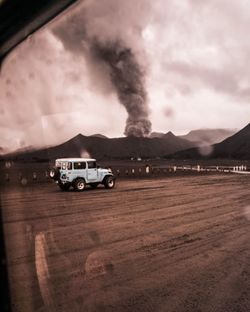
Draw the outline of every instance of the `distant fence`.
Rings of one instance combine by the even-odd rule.
[[[32,183],[37,182],[44,182],[52,180],[49,177],[49,171],[40,171],[24,172],[20,171],[14,174],[14,172],[13,171],[9,171],[9,172],[2,173],[0,177],[1,181],[1,184],[3,184],[3,182],[8,183],[15,183],[17,182],[21,184],[21,185],[25,185],[32,182]]]
[[[148,165],[140,166],[132,166],[116,166],[110,167],[114,175],[118,178],[139,178],[163,176],[176,175],[190,174],[213,173],[250,173],[250,168],[244,165],[234,166],[212,166],[190,165],[184,165],[153,166]],[[10,168],[5,168],[0,177],[2,184],[14,183],[18,183],[24,186],[28,184],[35,183],[39,183],[52,181],[49,176],[49,169],[43,170],[39,168],[32,170],[30,165],[29,170],[25,169],[21,170],[14,170]]]

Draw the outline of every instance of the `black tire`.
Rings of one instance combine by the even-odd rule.
[[[54,180],[58,180],[60,176],[60,172],[58,168],[52,168],[49,173],[50,178]]]
[[[63,191],[68,191],[70,187],[70,183],[63,183],[59,182],[58,184],[59,188]]]
[[[85,180],[81,178],[77,178],[74,182],[73,186],[76,191],[83,191],[85,189],[86,185]]]
[[[110,189],[114,188],[115,184],[115,178],[112,176],[107,176],[104,181],[104,185],[106,189]]]
[[[90,186],[94,189],[98,187],[99,183],[90,183]]]

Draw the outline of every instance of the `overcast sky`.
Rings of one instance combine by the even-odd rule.
[[[131,51],[141,70],[147,100],[145,104],[153,131],[167,132],[171,130],[174,134],[182,134],[196,128],[241,128],[250,122],[250,42],[249,38],[250,20],[250,3],[245,0],[185,0],[181,1],[171,0],[101,0],[86,0],[58,18],[24,42],[5,59],[0,74],[0,146],[7,151],[30,145],[40,146],[60,143],[80,133],[87,135],[99,133],[112,137],[123,136],[128,112],[120,102],[118,93],[110,76],[110,68],[92,52],[93,41],[96,40],[103,45],[119,42]]]

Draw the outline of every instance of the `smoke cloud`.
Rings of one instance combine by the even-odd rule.
[[[97,42],[93,46],[93,51],[98,58],[108,64],[110,71],[110,78],[120,101],[124,106],[128,112],[128,116],[125,131],[125,135],[130,136],[146,136],[150,134],[151,130],[151,123],[148,118],[147,94],[144,85],[144,76],[142,71],[131,50],[122,46],[117,42],[108,45],[104,45]]]
[[[116,0],[106,0],[102,1],[92,0],[88,0],[76,10],[76,14],[72,16],[58,27],[54,27],[54,32],[62,42],[65,48],[77,55],[84,56],[88,64],[90,74],[97,87],[101,85],[108,89],[111,87],[116,93],[120,103],[124,106],[128,114],[124,135],[129,136],[143,137],[149,135],[151,131],[151,124],[149,117],[148,99],[145,84],[145,68],[140,61],[140,54],[137,49],[143,27],[146,20],[145,16],[148,8],[144,1],[143,6],[145,11],[139,12],[142,4],[140,0],[135,6],[131,0],[127,2]],[[120,24],[118,20],[114,30],[113,21],[117,16],[121,18]],[[100,74],[100,68],[104,71]],[[106,82],[108,77],[109,83]]]

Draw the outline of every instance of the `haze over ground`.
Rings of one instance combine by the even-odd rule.
[[[6,150],[11,150],[30,145],[37,146],[58,144],[80,133],[87,135],[99,133],[112,137],[123,136],[129,115],[131,121],[146,121],[152,124],[152,130],[166,133],[169,129],[175,134],[183,134],[198,128],[242,128],[249,122],[250,110],[250,70],[248,63],[250,44],[247,39],[250,26],[250,4],[245,1],[215,1],[203,2],[194,0],[178,2],[171,0],[146,1],[88,0],[83,1],[70,12],[44,28],[17,48],[4,62],[0,74],[0,126],[1,135],[0,146]],[[115,85],[117,79],[126,79],[133,76],[137,84],[139,75],[142,79],[135,91],[127,90],[129,97],[128,105],[134,101],[138,104],[139,109],[134,111],[123,103],[123,83]],[[123,68],[126,60],[132,60],[140,70],[135,74],[132,70],[121,76],[117,75],[117,69]],[[132,119],[137,113],[142,114],[139,120]],[[136,91],[141,97],[133,96]],[[151,129],[147,125],[145,133]]]

